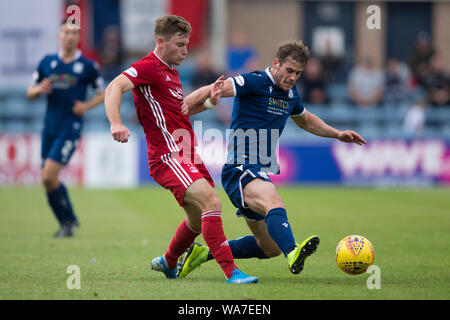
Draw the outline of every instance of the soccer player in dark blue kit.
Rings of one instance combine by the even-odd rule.
[[[222,76],[218,81],[223,81],[221,97],[235,97],[230,128],[227,160],[222,169],[222,184],[233,205],[238,209],[236,215],[243,216],[252,234],[228,242],[234,258],[254,258],[264,259],[277,256],[283,253],[287,260],[289,270],[296,275],[303,270],[305,259],[317,250],[320,240],[315,234],[300,243],[296,242],[288,220],[285,206],[282,199],[271,182],[269,174],[278,174],[280,170],[275,153],[279,138],[289,117],[293,119],[297,126],[313,134],[324,137],[334,138],[346,143],[366,144],[365,140],[354,131],[340,131],[328,125],[322,120],[305,109],[295,86],[310,56],[309,49],[300,41],[288,41],[279,46],[271,66],[264,70],[247,73],[224,80]],[[195,242],[187,251],[179,266],[179,277],[183,278],[203,263],[212,259],[209,249]],[[215,107],[207,98],[207,88],[203,87],[195,91],[185,98],[182,112],[191,115]]]
[[[47,95],[47,107],[42,134],[41,156],[42,162],[41,181],[46,191],[48,202],[60,225],[60,229],[54,237],[71,237],[79,225],[79,221],[75,214],[66,188],[63,183],[59,181],[59,175],[62,168],[67,165],[77,146],[82,131],[82,115],[87,111],[102,103],[104,98],[104,82],[96,63],[84,57],[77,48],[80,40],[80,31],[78,27],[68,24],[66,19],[61,23],[59,35],[60,48],[57,54],[47,55],[42,59],[33,75],[32,83],[27,90],[27,98],[36,99],[42,94]],[[85,101],[88,85],[96,91],[94,96],[90,101]]]

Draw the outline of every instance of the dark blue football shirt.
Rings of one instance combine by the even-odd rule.
[[[86,97],[87,88],[90,84],[96,92],[104,89],[104,81],[100,74],[98,64],[82,56],[81,51],[78,50],[72,62],[68,63],[64,63],[61,59],[61,53],[51,55],[47,55],[41,60],[37,69],[33,74],[33,84],[37,84],[44,78],[49,78],[51,81],[52,92],[47,95],[47,108],[44,121],[45,125],[45,130],[55,133],[66,128],[70,128],[76,126],[80,127],[82,119],[71,112],[76,100],[84,101]]]
[[[262,170],[274,173],[279,173],[279,167],[276,155],[276,150],[279,138],[282,133],[288,118],[302,115],[305,111],[295,86],[287,92],[277,87],[270,71],[270,67],[265,70],[242,74],[232,78],[234,87],[234,102],[230,127],[227,131],[228,147],[227,164],[254,164],[260,166]]]

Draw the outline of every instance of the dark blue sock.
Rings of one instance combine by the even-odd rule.
[[[67,190],[64,184],[60,183],[61,194],[61,198],[64,200],[60,203],[64,209],[65,217],[66,215],[66,220],[72,222],[76,221],[77,219],[75,216],[71,203]]]
[[[63,224],[65,220],[64,215],[59,205],[59,194],[58,189],[48,192],[46,192],[48,202],[52,210],[60,225],[62,225]]]
[[[68,195],[67,190],[61,182],[60,185],[55,191],[47,192],[49,203],[54,213],[58,220],[61,224],[65,222],[73,222],[77,220],[74,214],[72,206]]]
[[[277,244],[285,256],[294,249],[296,245],[294,237],[289,223],[287,217],[286,210],[283,208],[275,208],[270,210],[265,217],[265,221],[270,235]]]
[[[232,252],[233,258],[240,259],[251,258],[266,259],[268,258],[261,249],[258,245],[255,236],[246,236],[237,239],[228,241],[230,248]]]
[[[258,245],[255,236],[246,236],[237,239],[228,241],[228,243],[232,252],[233,258],[238,259],[256,258],[261,259],[269,259]],[[209,253],[208,260],[213,259],[212,254]]]

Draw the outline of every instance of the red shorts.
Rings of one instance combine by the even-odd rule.
[[[201,160],[200,156],[195,155],[195,165],[188,158],[178,156],[180,155],[172,156],[169,154],[165,154],[160,157],[149,160],[149,166],[150,174],[157,183],[166,189],[170,190],[174,195],[180,206],[185,206],[186,204],[183,200],[187,188],[195,181],[204,177],[208,182],[214,189],[214,182],[204,164]]]

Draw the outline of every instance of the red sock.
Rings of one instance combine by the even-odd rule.
[[[212,254],[215,259],[223,270],[227,278],[230,278],[234,269],[236,268],[233,258],[232,253],[227,240],[224,234],[222,224],[221,215],[221,211],[207,211],[202,214],[202,232],[204,239]]]
[[[166,260],[170,269],[174,269],[176,266],[179,257],[186,251],[196,238],[201,232],[195,231],[186,219],[179,225],[173,238],[165,255]]]

